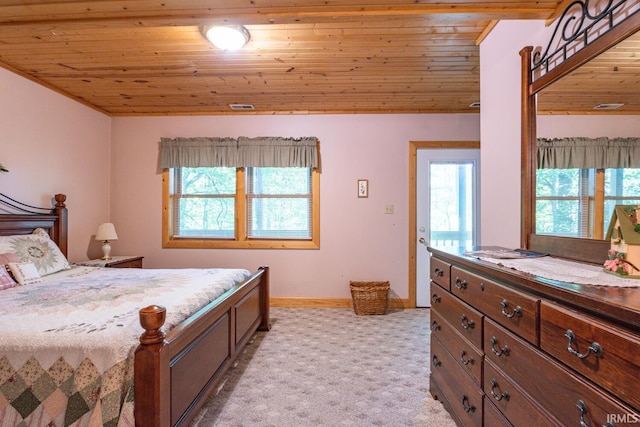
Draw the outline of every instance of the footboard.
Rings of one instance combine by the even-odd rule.
[[[230,290],[171,330],[165,335],[160,328],[164,325],[166,311],[163,307],[155,306],[146,307],[140,311],[140,323],[145,330],[140,339],[140,343],[135,355],[134,389],[135,399],[135,420],[137,426],[152,427],[179,426],[188,424],[244,346],[256,330],[266,330],[270,329],[269,310],[269,267],[262,267],[244,282]]]

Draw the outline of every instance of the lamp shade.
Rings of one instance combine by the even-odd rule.
[[[234,51],[243,47],[250,40],[250,35],[247,29],[243,26],[214,26],[212,27],[205,27],[202,31],[204,35],[212,44],[220,49],[228,51]]]
[[[111,223],[104,223],[99,225],[96,235],[95,240],[104,241],[109,241],[118,239],[114,225]]]

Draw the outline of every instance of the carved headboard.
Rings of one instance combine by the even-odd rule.
[[[0,235],[30,234],[37,228],[41,228],[47,231],[49,235],[58,246],[64,255],[67,256],[68,242],[68,218],[67,209],[65,203],[66,199],[66,195],[57,193],[54,197],[55,201],[55,206],[45,208],[28,205],[13,199],[0,192]]]

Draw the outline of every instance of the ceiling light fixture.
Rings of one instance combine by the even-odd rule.
[[[220,49],[227,51],[234,51],[243,47],[250,39],[250,35],[248,30],[243,26],[239,25],[237,26],[212,26],[203,28],[202,32],[206,39],[210,41],[212,44]]]

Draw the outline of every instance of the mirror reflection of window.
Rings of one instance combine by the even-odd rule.
[[[538,169],[536,173],[536,233],[572,237],[582,237],[602,239],[608,227],[615,204],[640,204],[640,169],[629,168],[627,169]],[[599,194],[605,197],[595,197]]]

